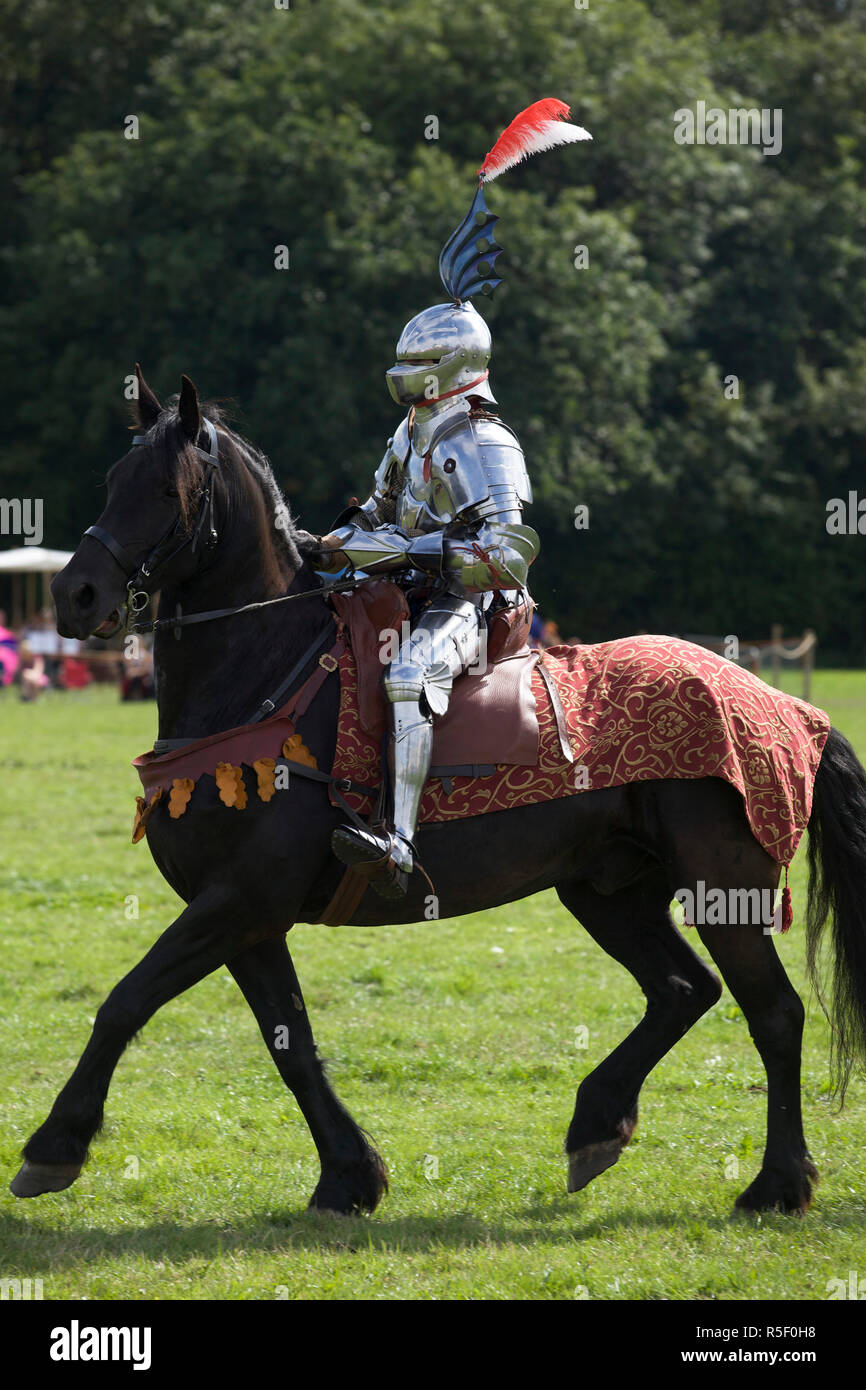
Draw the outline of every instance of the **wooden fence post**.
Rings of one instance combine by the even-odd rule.
[[[780,683],[781,657],[779,649],[783,635],[783,628],[781,624],[775,623],[771,625],[771,684],[778,689]]]
[[[809,641],[808,649],[804,652],[803,661],[803,700],[809,702],[811,693],[811,678],[813,670],[816,644],[814,630],[808,629],[804,634],[804,641]]]

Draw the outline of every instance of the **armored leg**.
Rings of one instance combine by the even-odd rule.
[[[391,765],[393,785],[391,832],[387,839],[345,827],[335,832],[332,843],[336,855],[346,863],[374,863],[382,869],[370,882],[384,896],[402,896],[406,889],[406,877],[414,865],[413,841],[421,798],[431,762],[434,715],[443,715],[448,707],[453,680],[478,658],[481,615],[473,599],[446,593],[426,608],[389,668],[383,684],[391,709]]]
[[[409,848],[415,832],[420,802],[432,755],[432,715],[443,715],[448,707],[453,680],[477,658],[479,647],[479,611],[470,599],[446,595],[425,610],[385,677],[384,686],[392,711],[393,829],[404,845],[398,847],[398,867],[411,871],[411,852]]]
[[[412,855],[408,846],[414,837],[420,802],[432,754],[432,716],[424,714],[417,699],[395,699],[389,689],[388,694],[391,705],[392,738],[390,750],[390,763],[393,789],[392,826],[397,838],[394,857],[398,867],[408,872],[412,867]]]

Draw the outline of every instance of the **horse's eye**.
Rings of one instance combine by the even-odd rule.
[[[164,492],[164,495],[170,498],[175,499],[179,497],[179,493],[176,487],[167,487]]]

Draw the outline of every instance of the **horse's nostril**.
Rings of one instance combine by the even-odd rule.
[[[88,610],[93,606],[95,595],[93,587],[86,583],[81,585],[74,595],[74,601],[77,607],[82,610]]]

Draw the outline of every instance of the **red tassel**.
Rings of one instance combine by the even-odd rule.
[[[793,923],[793,914],[791,894],[788,884],[788,867],[786,864],[785,869],[785,886],[782,892],[782,923],[781,927],[782,933],[786,933],[791,927]]]

